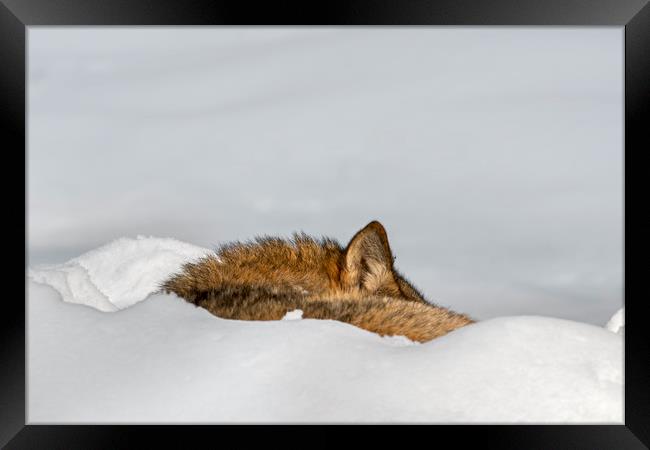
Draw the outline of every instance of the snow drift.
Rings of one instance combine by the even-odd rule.
[[[616,333],[623,334],[624,332],[624,308],[622,308],[614,314],[611,318],[606,325],[606,328],[611,331]]]
[[[478,322],[421,345],[402,337],[384,338],[342,322],[301,319],[301,310],[289,312],[283,321],[258,322],[223,320],[172,295],[154,294],[156,285],[185,262],[204,255],[208,250],[173,240],[138,237],[118,240],[63,264],[30,268],[28,290],[28,423],[118,423],[301,422],[555,423],[623,423],[623,339],[612,324],[605,328],[559,319],[532,316],[506,317]]]
[[[41,266],[29,269],[28,274],[34,281],[52,286],[58,291],[64,301],[91,306],[102,311],[115,311],[131,306],[156,291],[160,283],[180,268],[182,264],[207,254],[209,250],[172,239],[139,236],[135,239],[122,238],[96,249],[88,252],[63,264]]]

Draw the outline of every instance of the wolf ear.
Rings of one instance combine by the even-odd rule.
[[[345,251],[345,265],[346,281],[349,286],[358,286],[374,293],[384,287],[391,287],[396,284],[393,274],[393,259],[385,229],[378,221],[372,221],[353,236]]]

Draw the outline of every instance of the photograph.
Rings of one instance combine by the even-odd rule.
[[[42,26],[26,29],[26,219],[25,400],[26,424],[624,424],[624,227],[625,29],[621,26],[377,26],[199,26]]]

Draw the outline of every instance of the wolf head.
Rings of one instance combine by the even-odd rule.
[[[345,247],[330,238],[316,239],[304,234],[296,234],[289,240],[272,237],[262,237],[246,243],[237,242],[221,246],[215,254],[184,266],[182,271],[165,282],[163,288],[191,301],[202,293],[225,286],[234,287],[250,286],[280,293],[289,291],[302,294],[307,297],[321,300],[342,298],[357,299],[382,297],[397,298],[415,302],[426,303],[424,297],[393,266],[394,260],[384,226],[374,220],[357,232]]]
[[[347,292],[357,292],[362,296],[372,295],[402,298],[408,300],[427,303],[421,293],[413,286],[395,269],[393,264],[394,260],[385,229],[379,221],[372,221],[354,235],[346,247],[341,253],[342,267],[340,281],[340,288]]]

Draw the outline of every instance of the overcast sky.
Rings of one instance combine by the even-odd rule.
[[[122,236],[150,235],[176,238],[206,247],[261,234],[289,235],[298,230],[339,239],[343,244],[371,219],[385,224],[398,267],[431,300],[480,318],[523,314],[546,315],[602,324],[622,305],[623,28],[467,28],[437,27],[317,28],[101,28],[29,27],[28,232],[29,263],[61,262]]]

